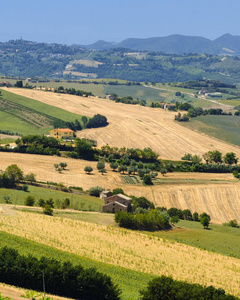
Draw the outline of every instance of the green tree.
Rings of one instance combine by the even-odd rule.
[[[167,169],[163,168],[162,169],[161,167],[160,172],[163,176],[166,174],[167,174]]]
[[[203,157],[208,165],[208,163],[213,164],[211,163],[221,164],[223,162],[222,157],[222,153],[217,150],[213,151],[209,151],[203,155]]]
[[[98,162],[97,167],[98,171],[102,173],[103,176],[103,173],[107,172],[106,171],[105,166],[105,162],[101,161],[102,162]]]
[[[23,178],[23,173],[21,169],[15,164],[11,164],[13,165],[8,166],[5,172],[4,172],[7,177],[9,178],[10,182],[11,185],[13,186],[19,183]]]
[[[34,197],[29,195],[25,200],[25,205],[28,206],[33,206],[35,202],[35,198]]]
[[[24,179],[27,181],[30,181],[31,185],[33,182],[36,182],[36,178],[35,177],[36,175],[32,173],[28,173],[30,174],[25,175]]]
[[[120,194],[124,194],[124,193],[123,189],[119,188],[114,188],[116,189],[113,189],[112,193],[113,195]]]
[[[200,221],[199,218],[199,214],[196,212],[194,212],[193,215],[193,221],[199,222]]]
[[[82,121],[85,128],[88,122],[88,118],[86,116],[82,116]]]
[[[110,164],[110,168],[115,171],[118,167],[118,163],[116,162],[111,162]]]
[[[76,138],[75,141],[75,146],[77,154],[79,158],[84,157],[92,157],[93,153],[93,150],[92,145],[89,141],[82,139]]]
[[[26,192],[28,191],[28,185],[27,184],[23,184],[22,186],[22,190]]]
[[[90,166],[85,166],[84,171],[89,174],[93,171],[93,168]]]
[[[203,217],[203,219],[202,217],[200,221],[204,228],[204,229],[208,228],[208,227],[210,223],[210,221],[208,217],[206,216]]]
[[[53,208],[54,208],[54,202],[52,198],[48,198],[50,199],[46,200],[46,205],[44,206],[48,205]]]
[[[225,164],[230,164],[228,165],[237,164],[238,160],[237,156],[236,158],[236,153],[230,152],[228,154],[227,152],[223,158]]]
[[[44,207],[45,205],[46,204],[44,199],[40,198],[38,201],[38,205],[41,207]]]
[[[43,213],[46,215],[52,216],[53,214],[53,209],[50,205],[46,204],[43,209]]]
[[[91,187],[88,192],[90,192],[88,193],[92,196],[99,197],[101,192],[103,191],[103,188],[98,186],[94,187]]]
[[[67,167],[67,163],[66,162],[62,162],[59,164],[62,169],[65,169]]]
[[[148,185],[152,185],[153,183],[152,184],[152,179],[151,175],[146,174],[143,176],[143,180],[144,184]]]
[[[123,175],[126,170],[127,172],[127,166],[125,165],[119,165],[118,167],[118,171],[121,172],[123,172]]]

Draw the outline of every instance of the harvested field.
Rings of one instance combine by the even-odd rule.
[[[112,146],[134,148],[142,148],[149,147],[160,154],[160,158],[176,159],[180,159],[184,154],[189,153],[201,155],[210,150],[218,150],[224,153],[229,152],[235,152],[240,158],[240,148],[186,128],[174,121],[174,112],[165,111],[161,109],[116,103],[110,100],[100,99],[92,97],[87,98],[70,95],[47,92],[35,90],[21,89],[6,89],[12,92],[27,97],[76,113],[89,116],[99,113],[106,116],[109,122],[109,126],[102,128],[84,130],[78,133],[78,137],[86,137],[92,139],[97,140],[99,146],[108,144]]]
[[[228,257],[202,250],[193,247],[172,242],[156,237],[146,235],[138,232],[107,226],[109,227],[73,220],[46,216],[29,213],[19,212],[17,215],[1,215],[1,230],[13,234],[24,237],[37,242],[55,247],[56,248],[99,261],[139,271],[156,275],[164,275],[171,276],[175,279],[205,285],[212,285],[218,288],[223,288],[229,293],[239,296],[239,281],[240,263],[239,259]]]
[[[93,162],[56,157],[27,154],[9,153],[0,152],[0,169],[5,170],[9,164],[17,164],[23,171],[26,174],[33,172],[39,181],[48,181],[61,182],[69,186],[79,186],[85,189],[96,186],[100,186],[106,189],[112,189],[120,186],[128,195],[144,196],[155,203],[157,206],[176,207],[183,209],[189,208],[192,212],[196,211],[200,213],[204,211],[210,214],[213,222],[218,223],[228,222],[233,219],[240,221],[240,184],[238,180],[233,178],[232,174],[178,173],[169,173],[164,178],[160,175],[158,180],[165,180],[162,184],[151,186],[144,186],[139,183],[131,184],[123,182],[119,173],[111,171],[106,165],[107,173],[102,176],[96,169],[97,162]],[[54,164],[62,161],[67,162],[67,170],[63,170],[61,174],[55,171]],[[90,164],[93,168],[93,174],[87,175],[84,171],[84,167]],[[167,182],[172,179],[174,183]]]

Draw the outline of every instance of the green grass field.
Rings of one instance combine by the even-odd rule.
[[[119,86],[111,85],[104,85],[104,90],[106,94],[110,94],[114,93],[121,97],[131,96],[135,99],[144,100],[146,100],[149,105],[152,101],[157,102],[162,102],[166,99],[160,94],[164,91],[162,91],[148,87],[140,86],[135,86],[117,85]]]
[[[20,134],[24,135],[31,134],[46,134],[50,132],[48,131],[54,127],[51,124],[53,118],[57,118],[66,121],[75,121],[77,118],[81,123],[81,115],[75,114],[53,106],[51,106],[29,98],[17,95],[12,93],[1,89],[2,97],[6,103],[2,103],[3,110],[0,111],[1,123],[1,129],[4,130],[16,131]]]
[[[24,205],[24,202],[27,196],[32,195],[35,199],[35,205],[37,206],[38,200],[42,198],[42,199],[47,200],[51,198],[56,202],[57,200],[62,201],[66,198],[70,198],[69,199],[71,203],[70,206],[74,209],[85,211],[97,211],[97,212],[101,211],[101,208],[104,203],[100,198],[94,197],[87,195],[79,195],[50,189],[32,186],[30,184],[28,193],[21,190],[9,189],[0,188],[0,204],[6,203],[3,197],[6,195],[10,196],[10,200],[13,205],[17,204],[18,205]]]
[[[75,265],[80,264],[86,268],[97,268],[97,270],[106,274],[110,276],[114,283],[118,284],[122,291],[122,299],[129,300],[138,299],[139,297],[138,291],[146,286],[148,282],[155,277],[151,275],[119,267],[104,263],[94,261],[85,257],[72,254],[68,252],[58,250],[58,249],[34,242],[30,240],[13,235],[0,231],[0,247],[8,246],[13,248],[19,251],[21,255],[26,255],[30,254],[38,258],[45,256],[58,260],[62,262],[69,261]]]
[[[240,116],[217,116],[205,115],[207,116],[202,116],[190,119],[190,122],[183,122],[180,124],[187,127],[190,129],[199,131],[216,138],[235,145],[240,146]]]
[[[237,257],[235,258],[240,258],[239,246],[240,244],[240,229],[221,225],[210,224],[210,230],[204,230],[202,225],[198,222],[194,222],[181,220],[177,225],[180,228],[168,231],[164,231],[153,233],[154,236],[159,236],[159,237],[196,247],[206,250],[218,253],[223,255]]]

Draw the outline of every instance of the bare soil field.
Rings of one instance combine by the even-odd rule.
[[[66,251],[98,261],[115,265],[150,274],[171,276],[175,279],[203,285],[212,285],[218,288],[222,288],[233,295],[240,296],[239,285],[240,260],[232,257],[223,256],[219,254],[170,241],[161,238],[143,234],[139,232],[118,228],[68,219],[41,215],[23,212],[20,212],[16,215],[1,215],[1,230],[16,235]]]
[[[134,148],[141,148],[150,147],[159,154],[161,158],[176,159],[180,159],[184,154],[189,153],[201,155],[210,150],[218,150],[224,153],[234,151],[240,158],[240,147],[234,146],[184,127],[173,120],[176,113],[162,110],[157,108],[129,105],[114,102],[109,100],[92,97],[82,97],[64,94],[60,94],[36,90],[20,89],[7,89],[5,90],[24,96],[76,113],[89,116],[99,113],[106,116],[109,122],[108,127],[84,130],[78,133],[78,137],[84,137],[97,140],[99,146],[108,144],[112,146]]]
[[[96,168],[97,162],[92,162],[67,158],[26,154],[0,152],[0,169],[5,170],[10,164],[16,164],[23,170],[24,174],[35,173],[38,181],[46,181],[61,182],[68,186],[80,186],[85,190],[95,186],[100,186],[106,189],[112,189],[120,186],[128,195],[143,196],[154,202],[157,206],[176,207],[183,209],[189,208],[192,212],[196,211],[200,213],[204,211],[210,214],[214,223],[219,223],[228,222],[233,219],[240,221],[240,182],[233,178],[232,174],[187,173],[168,173],[165,177],[158,175],[159,180],[167,180],[160,184],[152,186],[144,186],[141,184],[126,184],[122,181],[119,173],[111,171],[108,165],[106,166],[107,172],[102,176]],[[54,167],[54,163],[67,162],[67,169],[58,174]],[[93,174],[87,175],[84,171],[84,167],[90,164],[93,168]],[[167,182],[171,179],[175,181],[172,184]]]

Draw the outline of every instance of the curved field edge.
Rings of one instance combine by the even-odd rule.
[[[215,138],[219,138],[224,141],[233,145],[240,146],[240,136],[239,132],[240,124],[240,116],[212,116],[208,115],[206,116],[202,116],[190,119],[190,122],[184,122],[180,124],[193,130],[206,134]]]
[[[235,258],[224,256],[189,246],[164,240],[158,237],[150,236],[141,233],[109,226],[108,227],[74,220],[32,214],[20,212],[16,215],[1,215],[1,230],[13,234],[66,251],[95,260],[100,262],[154,275],[164,275],[171,276],[175,279],[203,285],[212,285],[218,288],[223,288],[228,293],[238,296],[240,295],[239,284],[240,260]]]
[[[76,255],[76,254],[58,249],[54,247],[49,246],[42,243],[38,243],[32,240],[12,234],[0,231],[0,247],[7,246],[18,250],[20,254],[24,255],[28,255],[30,254],[38,258],[44,256],[58,260],[62,261],[60,262],[69,261],[75,265],[80,264],[86,268],[95,268],[99,271],[104,273],[110,276],[114,282],[114,283],[118,284],[122,291],[122,299],[138,299],[139,294],[138,293],[139,289],[147,286],[148,281],[155,277],[153,275],[135,271],[123,268],[105,263],[103,263],[90,259],[85,256]],[[0,289],[1,292],[1,286]]]
[[[23,96],[17,95],[6,90],[1,89],[2,97],[6,103],[5,102],[6,107],[2,107],[0,112],[1,120],[1,129],[17,132],[20,134],[49,134],[49,130],[53,128],[52,122],[54,118],[64,120],[62,121],[74,122],[77,118],[81,124],[81,119],[82,115],[72,113],[63,109],[59,108],[46,104],[40,102]],[[13,107],[8,108],[8,103],[13,105]]]
[[[201,155],[210,150],[218,150],[224,153],[229,152],[235,152],[240,158],[240,148],[226,143],[184,127],[174,120],[175,113],[156,108],[146,107],[135,105],[129,105],[121,103],[116,103],[110,100],[95,98],[97,97],[80,97],[72,95],[60,94],[36,90],[18,89],[7,89],[13,93],[34,99],[40,102],[54,106],[71,112],[89,116],[99,113],[107,117],[109,124],[106,128],[89,129],[80,132],[79,136],[97,140],[99,146],[108,144],[112,146],[132,148],[151,148],[158,153],[163,158],[179,160],[185,153],[191,153]]]

